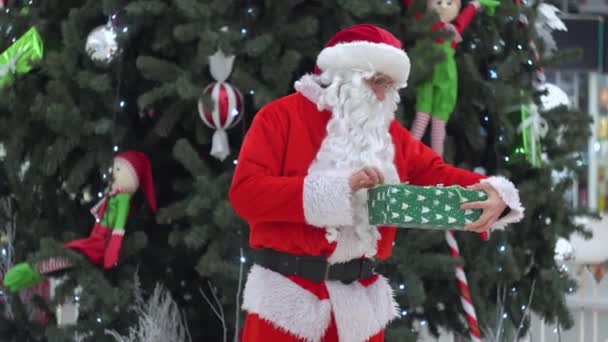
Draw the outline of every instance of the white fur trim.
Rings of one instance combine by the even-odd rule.
[[[320,85],[318,81],[318,76],[310,74],[306,74],[294,83],[294,89],[300,93],[309,100],[315,104],[317,104],[317,110],[323,110],[323,108],[320,108],[318,104],[324,89]]]
[[[522,205],[520,200],[519,193],[514,184],[504,177],[500,176],[493,176],[481,181],[481,183],[488,183],[496,190],[501,198],[511,210],[508,214],[497,221],[492,227],[494,229],[504,229],[508,224],[520,222],[523,218],[525,209]]]
[[[125,234],[125,230],[123,229],[115,229],[113,230],[112,231],[112,235],[123,235]]]
[[[410,69],[410,61],[406,53],[402,50],[387,44],[374,43],[363,41],[354,41],[356,42],[342,43],[326,48],[321,51],[317,59],[317,65],[322,71],[334,69],[347,69],[370,70],[388,75],[393,79],[398,87],[402,88],[406,87]]]
[[[351,191],[348,179],[347,177],[334,177],[326,175],[317,174],[306,176],[304,180],[303,203],[304,201],[304,212],[307,223],[319,227],[353,225],[353,210],[351,204]]]
[[[330,281],[326,282],[337,328],[340,341],[351,342],[364,342],[381,331],[394,319],[398,316],[398,306],[394,299],[392,290],[385,277],[380,276],[377,281],[366,288],[358,282],[352,283],[347,285],[336,281]]]
[[[291,334],[308,342],[320,342],[331,322],[331,305],[329,299],[321,300],[315,295],[280,274],[264,268],[255,264],[251,269],[244,291],[244,296],[242,308],[250,313],[254,313],[278,327],[285,330]]]

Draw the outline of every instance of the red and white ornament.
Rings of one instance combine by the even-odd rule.
[[[231,72],[235,56],[227,56],[219,49],[215,54],[209,57],[210,69],[212,76],[216,81],[207,86],[203,91],[203,96],[210,96],[213,102],[213,107],[210,108],[203,103],[202,98],[198,103],[198,107],[199,115],[204,123],[209,127],[215,130],[212,140],[212,146],[210,154],[216,158],[222,161],[230,154],[230,149],[226,130],[234,126],[240,121],[244,106],[243,97],[239,90],[228,83],[226,81]]]

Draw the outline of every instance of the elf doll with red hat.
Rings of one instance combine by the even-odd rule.
[[[492,13],[500,2],[496,0],[478,0],[472,1],[461,11],[461,0],[427,0],[427,10],[436,12],[440,20],[432,26],[432,30],[439,31],[448,31],[453,34],[453,38],[449,39],[440,38],[436,40],[444,54],[445,59],[434,67],[432,78],[418,86],[416,90],[416,117],[412,127],[412,135],[416,140],[421,140],[432,117],[431,138],[431,146],[434,151],[441,156],[443,155],[444,145],[446,134],[446,124],[456,105],[458,92],[458,71],[454,56],[454,50],[458,43],[462,41],[462,35],[476,14],[477,10],[481,7]],[[412,4],[413,0],[404,0],[404,4],[408,7]]]
[[[152,211],[156,212],[157,208],[151,168],[148,157],[142,152],[127,150],[115,156],[113,162],[112,182],[110,191],[91,211],[96,219],[89,237],[68,242],[64,246],[80,253],[87,257],[91,263],[101,266],[107,269],[113,267],[117,264],[131,205],[132,196],[141,188]],[[55,258],[38,263],[35,267],[27,263],[22,263],[15,266],[8,271],[4,278],[4,285],[12,291],[16,291],[34,286],[43,280],[43,275],[71,267],[70,262],[62,258]]]
[[[110,193],[97,205],[93,208],[92,212],[96,219],[92,232],[88,238],[71,241],[65,244],[66,247],[84,254],[93,264],[102,265],[106,268],[112,268],[117,264],[120,250],[130,209],[130,203],[136,191],[141,188],[152,211],[156,212],[157,208],[150,163],[148,157],[143,153],[136,151],[126,151],[117,155],[114,159],[112,176],[113,180]]]
[[[414,138],[395,118],[400,88],[406,87],[409,74],[410,62],[398,39],[388,32],[373,25],[363,24],[342,30],[333,37],[317,57],[317,74],[303,76],[295,84],[295,93],[269,103],[257,113],[243,143],[229,195],[233,208],[250,225],[250,239],[254,261],[243,292],[243,307],[247,314],[242,340],[246,342],[279,341],[346,342],[383,341],[385,326],[400,314],[388,280],[374,271],[374,264],[391,256],[396,233],[395,227],[377,227],[369,224],[367,208],[367,190],[381,183],[409,183],[413,185],[453,185],[470,186],[487,192],[488,200],[463,205],[463,209],[482,208],[483,215],[465,228],[471,231],[486,232],[491,228],[501,228],[522,218],[523,210],[516,187],[504,177],[487,177],[445,164],[437,154]]]

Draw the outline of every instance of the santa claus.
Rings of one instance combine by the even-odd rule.
[[[471,186],[488,192],[488,200],[465,205],[464,209],[483,208],[483,216],[466,228],[480,233],[522,219],[523,211],[516,188],[505,178],[483,176],[445,164],[433,151],[414,139],[406,129],[395,120],[394,113],[399,101],[398,89],[406,87],[410,68],[409,60],[398,39],[383,29],[365,24],[346,29],[334,35],[317,58],[317,74],[304,76],[294,84],[297,92],[267,104],[256,116],[243,144],[229,196],[236,212],[250,224],[250,245],[257,253],[244,290],[243,308],[247,313],[243,341],[341,341],[348,342],[383,341],[385,326],[398,316],[398,308],[387,279],[374,272],[374,263],[390,257],[396,232],[395,227],[376,227],[368,223],[366,202],[367,190],[380,183],[409,183],[415,185],[454,185]]]

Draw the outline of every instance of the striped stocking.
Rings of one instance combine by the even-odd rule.
[[[443,157],[444,147],[444,143],[446,135],[446,121],[438,119],[432,118],[431,142],[431,147],[439,156]]]
[[[430,115],[428,113],[422,112],[417,112],[416,117],[411,129],[411,133],[413,137],[417,140],[421,140],[424,135],[426,129],[430,119]]]

